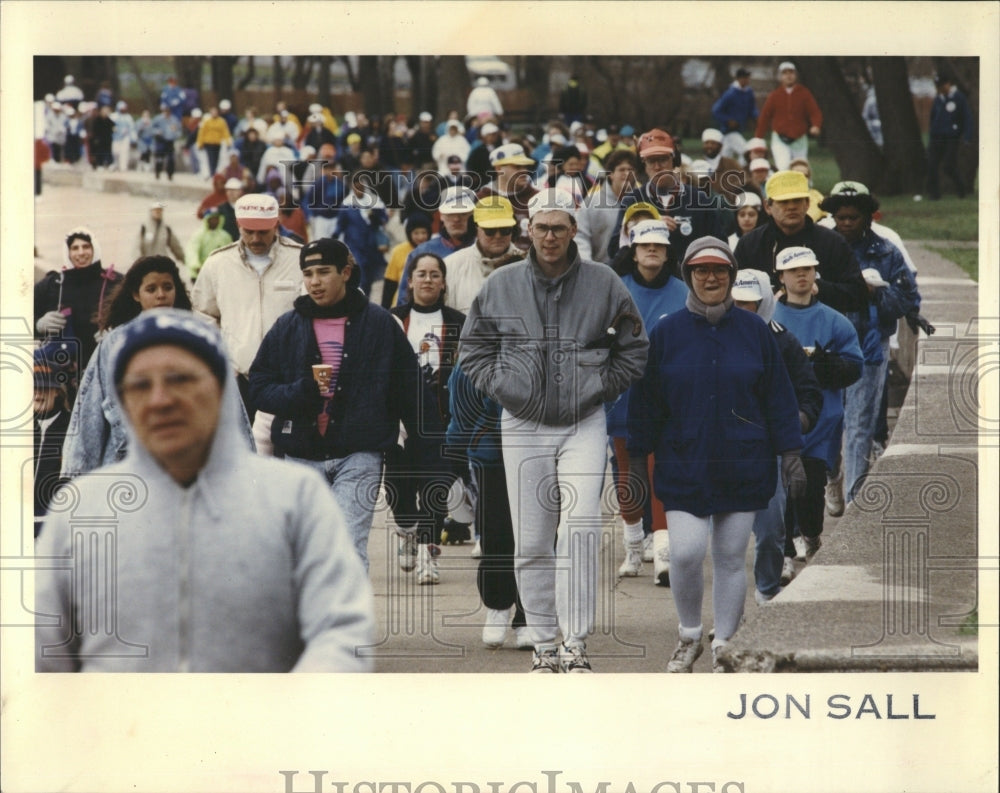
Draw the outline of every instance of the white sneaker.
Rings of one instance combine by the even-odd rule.
[[[483,644],[490,648],[500,648],[504,643],[511,614],[511,608],[502,610],[492,609],[487,609],[486,618],[482,634]]]
[[[695,661],[699,658],[703,651],[704,647],[701,639],[695,640],[686,640],[682,638],[679,642],[672,656],[667,665],[667,673],[691,673]]]
[[[654,533],[652,532],[644,536],[642,543],[642,561],[646,562],[650,562],[654,561],[654,552],[653,543]]]
[[[515,645],[518,650],[525,650],[534,649],[534,646],[529,635],[528,630],[526,626],[521,626],[514,629],[515,639]]]
[[[399,533],[398,538],[397,551],[400,569],[406,572],[410,572],[416,567],[417,561],[417,544],[415,535],[412,533]]]
[[[784,559],[780,582],[783,586],[788,584],[796,577],[796,570],[793,558],[785,556]]]
[[[418,585],[434,585],[440,583],[440,577],[437,565],[436,555],[432,549],[437,550],[436,546],[432,546],[428,544],[419,544],[418,549],[416,565],[416,577]]]
[[[644,541],[632,543],[626,542],[625,549],[625,558],[618,570],[618,577],[635,577],[639,575],[643,568],[643,551]]]
[[[650,535],[653,539],[654,563],[654,584],[659,586],[669,587],[670,558],[669,541],[669,534],[668,530],[660,530],[654,532]]]
[[[800,561],[805,561],[807,557],[808,547],[805,536],[799,535],[793,538],[793,543],[795,550],[795,560]]]
[[[560,659],[559,646],[555,644],[540,645],[534,649],[531,673],[560,673]]]
[[[713,673],[726,673],[729,671],[724,665],[719,658],[719,655],[726,645],[718,645],[712,647],[712,669]]]
[[[482,557],[482,550],[480,538],[477,535],[470,557],[473,558],[477,558],[477,559]]]
[[[825,490],[825,508],[828,515],[832,517],[838,517],[843,515],[845,507],[843,488],[844,477],[843,468],[841,470],[835,478],[828,478]]]
[[[756,589],[754,594],[757,605],[761,606],[767,604],[777,596],[781,591],[780,587],[779,590],[773,594],[767,595]]]
[[[571,644],[563,643],[559,649],[559,667],[561,672],[566,673],[590,673],[593,671],[590,665],[585,646],[582,642],[575,642]]]

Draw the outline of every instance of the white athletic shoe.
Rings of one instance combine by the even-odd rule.
[[[416,567],[417,561],[417,542],[414,533],[399,533],[398,538],[397,551],[400,569],[406,572],[410,572]]]
[[[521,626],[514,629],[515,641],[515,645],[518,650],[533,650],[534,646],[529,635],[528,630],[526,626]]]
[[[795,560],[800,561],[805,561],[807,557],[808,547],[807,542],[805,537],[801,535],[798,535],[793,538],[793,543],[795,550]]]
[[[482,557],[482,548],[480,538],[476,536],[474,545],[472,551],[470,555],[471,558],[477,558],[477,559]]]
[[[693,640],[686,640],[681,638],[672,656],[667,665],[667,673],[688,673],[692,672],[693,665],[703,652],[704,647],[701,639]]]
[[[659,586],[669,587],[670,559],[669,538],[669,534],[668,530],[659,530],[651,533],[653,538],[654,564],[654,584]]]
[[[642,543],[642,562],[650,562],[654,561],[654,552],[653,543],[654,533],[651,533],[644,536]]]
[[[785,556],[784,559],[780,582],[782,586],[789,584],[796,577],[796,570],[793,558]]]
[[[440,583],[440,577],[437,565],[436,554],[437,547],[426,544],[419,544],[418,549],[416,567],[416,577],[418,585],[434,585]]]
[[[490,648],[500,648],[504,643],[511,614],[511,608],[502,610],[492,609],[487,609],[486,618],[482,634],[483,644]]]
[[[635,577],[639,575],[643,568],[643,551],[644,542],[640,541],[633,543],[625,543],[625,558],[618,570],[618,577]]]

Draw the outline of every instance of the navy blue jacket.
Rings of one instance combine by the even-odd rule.
[[[292,310],[279,317],[262,342],[249,372],[249,394],[254,408],[275,414],[271,435],[277,453],[314,460],[339,458],[361,451],[388,451],[397,444],[401,420],[410,438],[441,436],[442,430],[433,407],[417,397],[423,385],[415,355],[399,323],[384,309],[368,302],[361,292],[352,288],[345,299],[346,323],[343,356],[332,403],[332,415],[325,436],[318,433],[317,418],[323,403],[310,366],[322,362],[313,326],[310,305],[315,305],[308,296],[299,296]]]
[[[756,511],[765,508],[777,485],[776,455],[802,447],[796,396],[771,329],[759,316],[732,306],[716,327],[689,310],[678,311],[660,320],[651,330],[648,362],[643,378],[634,386],[629,400],[627,446],[630,456],[655,455],[653,490],[667,510],[680,510],[700,517],[732,511]]]
[[[954,86],[947,96],[937,93],[932,103],[929,132],[932,138],[961,139],[966,142],[971,142],[975,127],[970,107],[965,96]]]
[[[747,124],[749,120],[756,120],[758,116],[755,97],[752,88],[743,89],[734,81],[712,106],[711,112],[719,130],[725,133],[735,131],[741,131]],[[729,122],[736,121],[737,127],[731,127]]]

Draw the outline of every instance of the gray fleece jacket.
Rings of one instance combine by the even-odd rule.
[[[637,308],[619,276],[608,266],[580,259],[575,243],[569,245],[571,264],[566,272],[553,280],[545,277],[536,261],[533,247],[524,260],[503,266],[488,277],[469,310],[461,339],[460,358],[464,371],[476,387],[502,405],[512,415],[551,426],[571,426],[614,399],[642,376],[647,358],[648,339]],[[614,325],[616,333],[607,333]]]
[[[201,672],[371,671],[373,661],[358,651],[373,644],[373,592],[332,494],[321,476],[307,467],[253,454],[241,431],[235,382],[225,384],[219,423],[207,463],[191,486],[180,487],[138,443],[127,421],[128,451],[123,461],[75,479],[58,492],[37,543],[37,557],[51,560],[36,573],[36,671]]]

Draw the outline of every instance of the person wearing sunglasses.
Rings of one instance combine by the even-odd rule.
[[[473,211],[473,218],[476,228],[476,239],[474,244],[449,255],[444,260],[448,270],[448,289],[445,295],[445,305],[464,313],[468,311],[486,278],[497,268],[512,261],[523,259],[524,253],[513,243],[518,229],[513,206],[508,199],[498,195],[490,195],[477,201]]]

